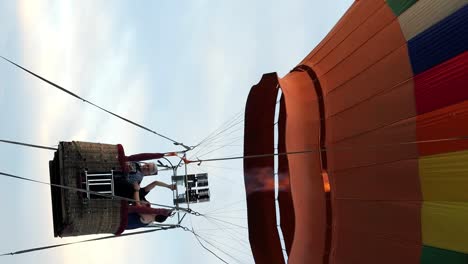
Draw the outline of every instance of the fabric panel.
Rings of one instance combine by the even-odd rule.
[[[422,195],[420,189],[418,173],[418,153],[417,144],[401,144],[416,141],[416,118],[410,118],[380,128],[364,134],[329,145],[330,169],[330,176],[334,198],[332,203],[333,209],[333,240],[332,263],[417,263],[420,257],[421,239],[421,219],[420,212]],[[346,122],[361,122],[359,114]],[[392,107],[386,107],[387,111],[391,112]],[[359,241],[358,247],[355,241]]]
[[[275,187],[273,170],[274,166],[274,156],[257,158],[244,159],[244,180],[246,191],[249,234],[250,245],[256,263],[284,263],[284,260],[276,222]],[[273,127],[277,93],[278,79],[276,73],[271,73],[263,75],[259,83],[252,88],[249,94],[246,105],[245,116],[244,151],[244,156],[274,153],[274,132]]]
[[[418,159],[408,159],[399,161],[355,168],[336,172],[332,174],[335,181],[334,189],[335,193],[335,199],[366,200],[373,200],[413,201],[421,200],[420,184],[418,176]]]
[[[356,8],[352,8],[359,2],[355,1],[351,6],[339,20],[332,28],[320,43],[298,64],[296,65],[303,65],[307,63],[307,61],[323,48],[328,42],[334,38],[335,34],[341,30],[346,24],[342,23],[342,21],[346,21],[348,16],[352,14],[355,9]]]
[[[315,65],[319,61],[328,55],[332,51],[351,34],[377,12],[381,8],[386,5],[383,1],[365,0],[360,1],[356,1],[343,17],[325,38],[300,64],[305,64],[311,67]]]
[[[390,55],[402,46],[406,45],[406,41],[401,33],[398,21],[393,19],[393,22],[383,29],[357,49],[340,60],[339,63],[332,67],[323,63],[317,64],[314,68],[317,72],[325,94],[329,93],[332,90],[337,89],[375,65],[379,61]],[[322,69],[331,69],[324,73]]]
[[[342,62],[349,56],[350,56],[357,51],[371,39],[389,25],[395,18],[390,9],[386,5],[382,5],[372,15],[350,34],[339,43],[325,56],[318,60],[314,57],[314,69],[317,73],[318,76],[325,74],[334,68]]]
[[[366,69],[342,85],[338,88],[333,90],[326,94],[325,101],[327,105],[327,118],[331,117],[358,105],[363,103],[363,102],[390,90],[397,88],[406,82],[412,82],[413,72],[408,57],[407,46],[402,46],[387,56],[376,62],[373,66]],[[358,93],[356,87],[359,87]]]
[[[419,155],[417,146],[414,142],[417,140],[416,135],[416,118],[410,118],[381,127],[380,128],[333,143],[329,143],[328,150],[329,150],[330,170],[334,172],[375,165],[394,162],[411,159],[416,159]],[[419,177],[416,173],[415,177]],[[330,131],[330,125],[328,130]]]
[[[404,12],[409,8],[415,3],[418,1],[416,0],[386,0],[386,1],[396,16],[398,16]]]
[[[468,99],[468,91],[467,87],[468,81],[468,51],[461,54],[414,77],[415,87],[415,93],[417,109],[418,114],[422,114],[439,108],[457,103]]]
[[[468,252],[468,228],[465,227],[468,222],[468,202],[458,202],[432,201],[430,202],[424,202],[422,208],[422,232],[423,244],[430,246],[467,254]]]
[[[461,8],[468,3],[468,0],[419,0],[398,18],[404,35],[408,41],[417,35]]]
[[[331,190],[327,173],[328,169],[328,160],[326,148],[326,129],[325,106],[323,91],[321,85],[320,80],[318,80],[317,75],[314,70],[306,65],[300,65],[294,70],[303,71],[307,73],[313,86],[317,100],[319,119],[319,154],[322,180],[323,182],[323,190],[325,193],[325,206],[326,210],[325,214],[326,222],[325,250],[324,251],[323,259],[325,263],[329,260],[331,248],[332,230],[332,219],[331,196]]]
[[[460,151],[458,152],[446,153],[429,156],[421,157],[419,161],[421,187],[423,195],[425,201],[468,201],[468,151]]]
[[[288,262],[293,263],[322,263],[325,255],[326,223],[326,216],[325,195],[321,173],[319,146],[319,131],[320,121],[317,100],[313,84],[307,73],[303,72],[292,72],[280,80],[280,85],[285,99],[287,116],[286,123],[286,150],[289,152],[309,150],[318,150],[314,152],[288,155],[291,188],[295,214],[295,227],[294,240]]]
[[[463,252],[467,235],[461,223],[468,222],[464,213],[467,199],[463,175],[468,157],[453,152],[468,149],[468,140],[443,140],[452,137],[466,137],[468,131],[466,95],[464,91],[466,64],[463,60],[467,45],[467,15],[461,0],[443,1],[388,0],[386,5],[383,1],[359,0],[353,5],[327,36],[302,62],[316,71],[324,91],[326,117],[328,172],[331,187],[333,216],[332,244],[329,263],[417,263],[426,259],[428,247],[437,247],[446,250]],[[320,214],[319,196],[300,196],[301,186],[313,186],[298,180],[297,175],[314,175],[320,171],[319,155],[310,157],[309,171],[299,171],[298,158],[289,156],[293,202],[296,210],[296,232],[290,256],[292,262],[323,263],[315,255],[320,254],[318,242],[310,246],[299,241],[307,241],[303,234],[316,237],[318,232],[305,229],[303,217],[305,208],[309,208],[309,213]],[[299,126],[288,110],[287,151],[301,150],[299,142],[309,141],[299,134],[292,138],[290,125],[303,130],[304,135],[316,137],[315,131],[303,124]],[[286,87],[302,86],[299,73],[292,72],[279,82]],[[286,100],[287,109],[295,112],[291,105],[302,105]],[[307,104],[315,108],[318,100],[313,100]],[[299,250],[308,250],[309,258]],[[321,122],[315,119],[315,128]],[[316,222],[314,228],[324,222]],[[423,240],[427,246],[423,249]]]
[[[464,264],[468,263],[468,255],[461,253],[442,249],[428,246],[424,246],[422,250],[421,264],[438,264],[442,263],[447,264]]]
[[[330,128],[330,141],[335,142],[346,139],[348,139],[373,130],[384,127],[402,120],[414,117],[416,114],[414,99],[413,82],[404,82],[396,88],[385,93],[380,94],[363,102],[356,106],[327,119],[327,124]],[[359,90],[354,92],[359,95]]]
[[[346,200],[338,199],[334,201],[334,219],[340,220],[334,227],[335,237],[331,263],[337,264],[358,263],[366,264],[383,263],[387,264],[402,263],[419,263],[421,245],[420,238],[420,202],[414,202],[368,201],[362,200]]]
[[[466,137],[468,134],[468,101],[463,102],[458,104],[452,105],[421,115],[417,116],[417,127],[418,147],[421,156],[425,156],[443,153],[460,151],[463,150],[468,149],[468,140]]]
[[[446,18],[442,20],[420,34],[411,39],[408,43],[409,52],[413,70],[415,75],[427,70],[437,65],[466,51],[468,44],[468,5],[465,6]]]
[[[295,219],[295,213],[293,205],[291,190],[289,168],[287,155],[278,155],[278,199],[280,215],[280,223],[288,256],[290,255],[292,245],[294,237]],[[280,106],[278,122],[278,153],[286,153],[286,109],[284,97],[282,96],[280,100]]]

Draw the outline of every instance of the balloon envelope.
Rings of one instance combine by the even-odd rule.
[[[468,80],[468,8],[466,0],[440,1],[421,0],[389,1],[360,0],[355,2],[326,37],[294,70],[280,79],[274,74],[264,75],[260,83],[253,87],[246,106],[244,155],[273,153],[274,144],[278,144],[278,152],[291,154],[278,156],[278,175],[275,186],[274,158],[246,159],[244,163],[244,174],[247,193],[250,240],[253,254],[257,263],[282,262],[281,256],[286,250],[289,263],[466,263],[468,251],[468,125],[468,91],[466,87]],[[278,224],[285,239],[285,250],[281,248]],[[276,105],[280,108],[278,125],[274,126]],[[275,208],[275,188],[277,188],[279,216]],[[281,104],[276,104],[279,88],[282,92]],[[275,130],[279,133],[276,142],[274,138]]]

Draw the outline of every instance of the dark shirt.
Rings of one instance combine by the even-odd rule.
[[[147,202],[146,198],[144,197],[150,192],[145,191],[145,189],[144,188],[140,188],[139,191],[139,196],[141,201],[145,201]]]
[[[126,230],[136,229],[139,228],[147,226],[150,223],[144,223],[142,222],[139,214],[137,213],[129,213],[128,216],[128,220]]]
[[[134,192],[135,192],[133,184],[130,183],[124,179],[115,179],[114,185],[115,195],[131,199],[135,198],[134,197]],[[144,188],[140,188],[139,193],[139,197],[141,201],[147,201],[145,197],[145,196],[149,193],[144,190]]]

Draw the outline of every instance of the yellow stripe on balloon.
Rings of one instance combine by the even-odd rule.
[[[423,202],[422,211],[422,237],[424,245],[460,252],[468,254],[468,202],[444,202]]]
[[[447,201],[468,202],[468,151],[460,151],[456,152],[446,153],[422,157],[420,157],[419,164],[419,172],[422,192],[424,201]],[[467,223],[467,230],[468,228],[468,221]]]

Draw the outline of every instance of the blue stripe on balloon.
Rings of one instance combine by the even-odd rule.
[[[414,74],[414,75],[418,74],[462,53],[467,50],[468,42],[468,5],[465,5],[464,7],[413,38],[408,43],[409,54]]]

